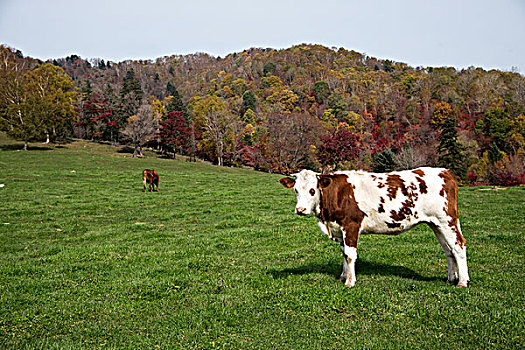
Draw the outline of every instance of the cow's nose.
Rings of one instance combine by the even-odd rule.
[[[301,207],[297,207],[296,210],[296,214],[299,215],[306,215],[306,208]]]

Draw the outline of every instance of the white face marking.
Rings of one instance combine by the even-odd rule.
[[[319,205],[320,199],[319,190],[317,184],[317,177],[315,172],[308,170],[303,170],[295,175],[296,181],[294,187],[297,199],[296,210],[296,214],[302,215],[319,214]]]

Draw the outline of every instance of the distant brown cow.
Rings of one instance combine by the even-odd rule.
[[[143,184],[144,188],[144,192],[146,192],[146,185],[148,182],[149,186],[149,192],[152,192],[152,188],[153,186],[153,191],[158,191],[159,176],[155,169],[144,169],[142,173]]]

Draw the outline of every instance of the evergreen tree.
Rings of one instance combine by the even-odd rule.
[[[133,92],[137,100],[142,100],[143,94],[143,93],[140,82],[138,80],[135,76],[134,70],[132,69],[131,69],[127,71],[126,76],[123,80],[123,84],[121,92],[121,97],[124,97],[123,98],[127,95]]]
[[[389,172],[395,170],[396,164],[395,156],[390,149],[386,149],[382,151],[375,153],[372,157],[373,162],[372,166],[373,172]]]
[[[338,120],[341,121],[348,115],[348,105],[345,101],[342,92],[333,92],[328,98],[328,106],[331,110],[332,108],[333,113]]]
[[[439,156],[438,161],[439,165],[450,169],[459,179],[465,179],[466,175],[466,166],[464,152],[464,147],[457,141],[456,118],[447,118],[443,123],[441,132],[439,136],[439,141],[438,152]]]
[[[270,61],[267,61],[263,67],[263,75],[266,76],[270,76],[275,74],[276,69],[276,65],[274,62]]]
[[[252,112],[255,112],[257,105],[256,97],[255,97],[254,93],[250,91],[246,91],[243,95],[243,105],[242,114],[244,115],[248,110],[252,110]]]
[[[324,81],[317,81],[314,85],[313,92],[317,103],[321,104],[326,102],[330,93],[330,88],[328,84]]]
[[[188,118],[188,114],[186,106],[185,106],[181,96],[175,86],[168,82],[167,85],[166,89],[168,96],[169,96],[173,97],[169,100],[166,110],[167,108],[167,113],[173,112],[175,111],[179,111],[183,113],[183,117],[187,120]]]
[[[133,68],[127,71],[126,77],[123,80],[122,87],[120,93],[120,102],[118,112],[118,116],[119,128],[125,125],[128,117],[136,114],[138,110],[141,105],[143,97],[143,92],[140,83],[136,77]]]
[[[512,129],[512,120],[509,114],[506,110],[500,107],[495,107],[488,110],[485,114],[485,118],[479,120],[476,126],[477,130],[482,132],[486,137],[492,140],[491,148],[495,146],[500,150],[507,152],[510,152],[510,143],[508,142]]]

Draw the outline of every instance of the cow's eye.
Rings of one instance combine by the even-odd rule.
[[[312,187],[312,189],[310,189],[309,194],[310,192],[311,196],[314,196],[315,195],[315,191]]]

